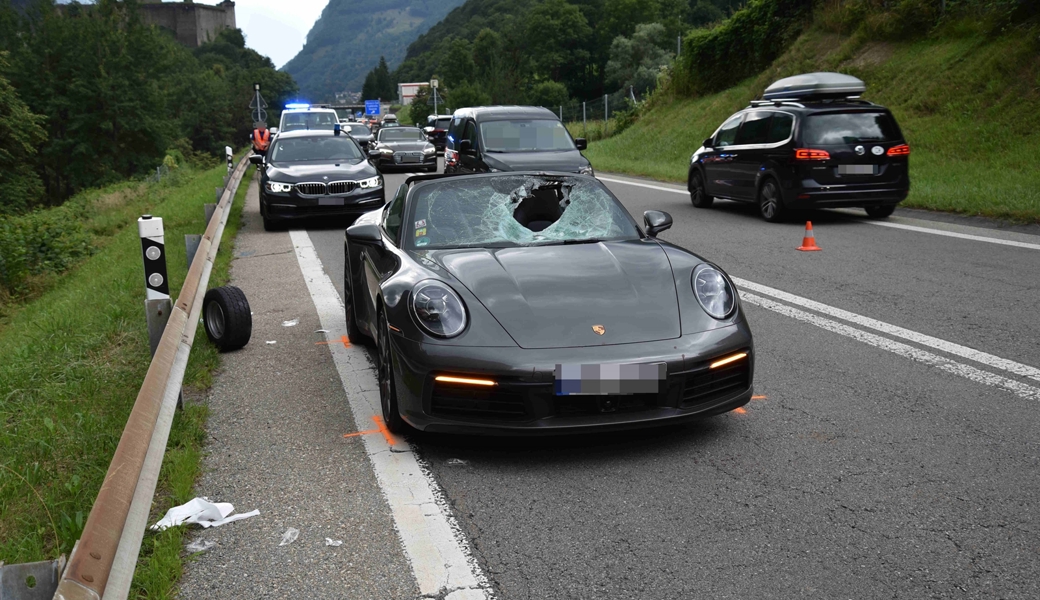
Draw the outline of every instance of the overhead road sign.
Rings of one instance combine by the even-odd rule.
[[[378,115],[381,113],[380,104],[379,100],[365,100],[365,115]]]

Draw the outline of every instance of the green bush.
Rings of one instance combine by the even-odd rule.
[[[63,272],[78,260],[91,254],[93,249],[90,236],[72,210],[60,207],[7,218],[0,221],[0,289],[10,294],[18,294],[29,276]]]

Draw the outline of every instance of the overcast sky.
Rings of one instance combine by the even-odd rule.
[[[236,22],[246,37],[247,46],[270,58],[279,69],[298,53],[303,46],[306,36],[329,0],[236,0]],[[200,4],[217,4],[222,0],[194,0]]]

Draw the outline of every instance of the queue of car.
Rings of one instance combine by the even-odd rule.
[[[391,113],[374,124],[333,122],[325,109],[286,109],[267,157],[253,160],[261,166],[261,212],[266,227],[304,216],[356,215],[344,238],[344,306],[349,342],[374,343],[383,420],[390,432],[553,433],[650,426],[716,415],[746,405],[753,392],[755,346],[732,279],[711,261],[657,238],[673,221],[666,211],[645,211],[642,226],[594,175],[583,138],[574,139],[553,111],[524,105],[460,108],[451,115],[432,115],[424,128],[402,126]],[[718,199],[757,203],[762,219],[778,222],[798,208],[862,206],[872,218],[888,217],[909,192],[908,145],[890,110],[859,98],[865,88],[860,80],[835,73],[815,73],[779,80],[761,98],[724,121],[691,156],[687,185],[693,206],[707,209]],[[436,171],[440,151],[444,156],[444,175],[412,175],[387,199],[381,172],[393,168]]]

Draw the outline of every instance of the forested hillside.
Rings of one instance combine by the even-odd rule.
[[[282,68],[295,79],[303,96],[312,101],[332,100],[335,93],[345,91],[360,91],[366,74],[384,55],[390,66],[396,66],[404,56],[407,45],[440,20],[453,8],[460,4],[462,0],[384,0],[377,2],[362,0],[330,0],[308,35],[305,47]]]
[[[196,152],[221,155],[226,144],[239,147],[246,142],[251,123],[248,108],[254,82],[260,82],[271,106],[279,106],[296,90],[290,75],[276,71],[270,60],[247,48],[240,30],[226,30],[214,41],[192,50],[177,43],[169,32],[141,23],[134,1],[99,0],[95,5],[69,5],[59,14],[51,0],[34,0],[24,12],[16,10],[8,0],[0,0],[0,159],[5,165],[0,171],[0,214],[23,212],[39,206],[59,204],[79,190],[154,171],[163,161],[191,160]]]

